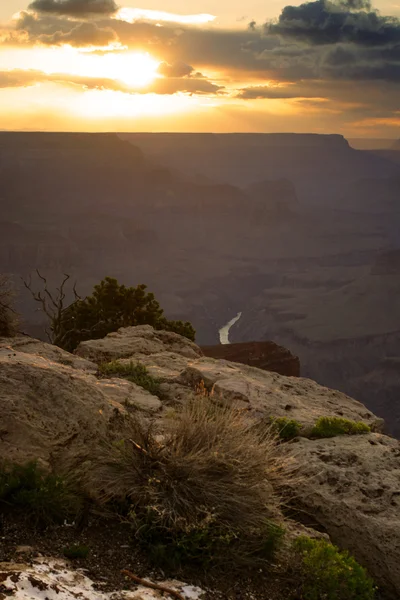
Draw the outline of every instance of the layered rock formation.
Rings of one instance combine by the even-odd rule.
[[[110,436],[122,428],[125,413],[139,414],[161,428],[167,424],[167,414],[192,398],[200,383],[210,390],[213,401],[241,408],[255,424],[264,419],[284,416],[295,419],[304,426],[299,438],[280,447],[291,457],[296,473],[286,484],[286,494],[295,510],[295,518],[310,523],[327,533],[333,542],[349,549],[362,564],[366,566],[388,598],[398,598],[400,593],[400,501],[400,442],[379,433],[383,422],[357,401],[341,393],[323,387],[310,380],[284,376],[237,363],[205,357],[195,344],[173,333],[155,331],[149,326],[123,329],[102,339],[82,343],[73,356],[45,344],[24,338],[0,341],[0,407],[1,415],[0,456],[23,461],[34,456],[56,463],[65,451],[73,452],[96,442],[99,435]],[[161,380],[159,398],[126,380],[97,378],[94,372],[97,364],[113,359],[122,363],[137,362],[145,365],[150,373]],[[363,422],[371,427],[372,432],[361,436],[341,436],[319,440],[303,437],[320,416],[337,416]]]
[[[203,346],[202,350],[205,356],[217,359],[221,359],[244,364],[264,370],[278,373],[282,375],[296,377],[300,377],[300,363],[299,358],[293,355],[289,350],[270,341],[264,342],[248,342],[229,344],[223,344],[212,346]]]

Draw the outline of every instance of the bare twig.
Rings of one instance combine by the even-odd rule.
[[[154,583],[144,579],[138,577],[128,570],[124,569],[121,573],[137,583],[151,589],[157,590],[170,595],[179,600],[185,600],[184,596],[176,590],[159,584]]]
[[[43,289],[39,291],[33,290],[31,274],[28,280],[23,280],[24,287],[31,293],[34,300],[41,305],[41,309],[48,318],[50,322],[50,330],[46,328],[46,334],[50,342],[54,343],[58,336],[59,338],[64,309],[64,303],[66,296],[65,287],[70,278],[70,274],[65,274],[60,286],[56,288],[56,293],[52,293],[49,289],[47,279],[37,268],[36,273],[43,285]],[[73,288],[76,300],[79,297],[76,291],[76,282]]]

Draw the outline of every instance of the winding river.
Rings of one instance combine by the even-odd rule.
[[[239,312],[235,317],[231,319],[228,323],[219,330],[219,335],[220,343],[223,344],[228,344],[230,343],[229,338],[229,332],[232,326],[241,318],[243,312]]]

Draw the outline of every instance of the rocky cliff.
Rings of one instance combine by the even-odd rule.
[[[210,346],[203,346],[202,350],[205,356],[217,359],[222,359],[255,367],[263,370],[275,372],[285,376],[300,377],[300,363],[299,358],[293,355],[289,350],[270,341],[265,342],[248,342]]]
[[[121,426],[121,416],[128,413],[139,414],[161,431],[172,411],[177,410],[189,400],[199,386],[210,391],[216,402],[240,408],[255,425],[264,419],[288,417],[297,421],[299,428],[298,437],[281,446],[295,464],[297,476],[286,484],[292,522],[302,521],[328,534],[332,541],[351,551],[359,561],[368,568],[387,598],[398,598],[400,593],[400,442],[381,434],[382,421],[360,403],[344,394],[321,386],[310,380],[285,376],[233,362],[205,357],[199,347],[176,334],[153,330],[150,326],[121,329],[101,340],[82,342],[73,356],[47,344],[25,337],[0,340],[0,409],[1,413],[0,450],[1,457],[21,461],[34,457],[57,464],[66,452],[73,453],[95,444],[99,435],[107,436]],[[121,378],[99,378],[98,365],[111,360],[123,365],[138,361],[160,382],[159,395],[154,396],[136,384]],[[359,436],[339,435],[325,439],[316,439],[309,433],[319,417],[339,417],[367,424],[371,431]]]

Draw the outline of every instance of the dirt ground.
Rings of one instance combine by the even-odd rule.
[[[294,578],[280,574],[277,568],[250,574],[245,571],[233,574],[229,574],[214,570],[207,572],[195,566],[178,572],[165,571],[150,564],[144,551],[134,538],[128,524],[100,517],[92,517],[85,527],[78,528],[73,524],[66,524],[43,530],[34,527],[19,515],[2,513],[0,515],[0,562],[30,562],[37,556],[50,556],[56,558],[65,558],[64,549],[76,544],[86,546],[89,550],[86,558],[75,559],[70,562],[74,568],[82,569],[102,592],[135,589],[136,584],[121,574],[121,569],[127,569],[139,577],[159,581],[172,578],[201,587],[205,592],[203,600],[296,600]]]

